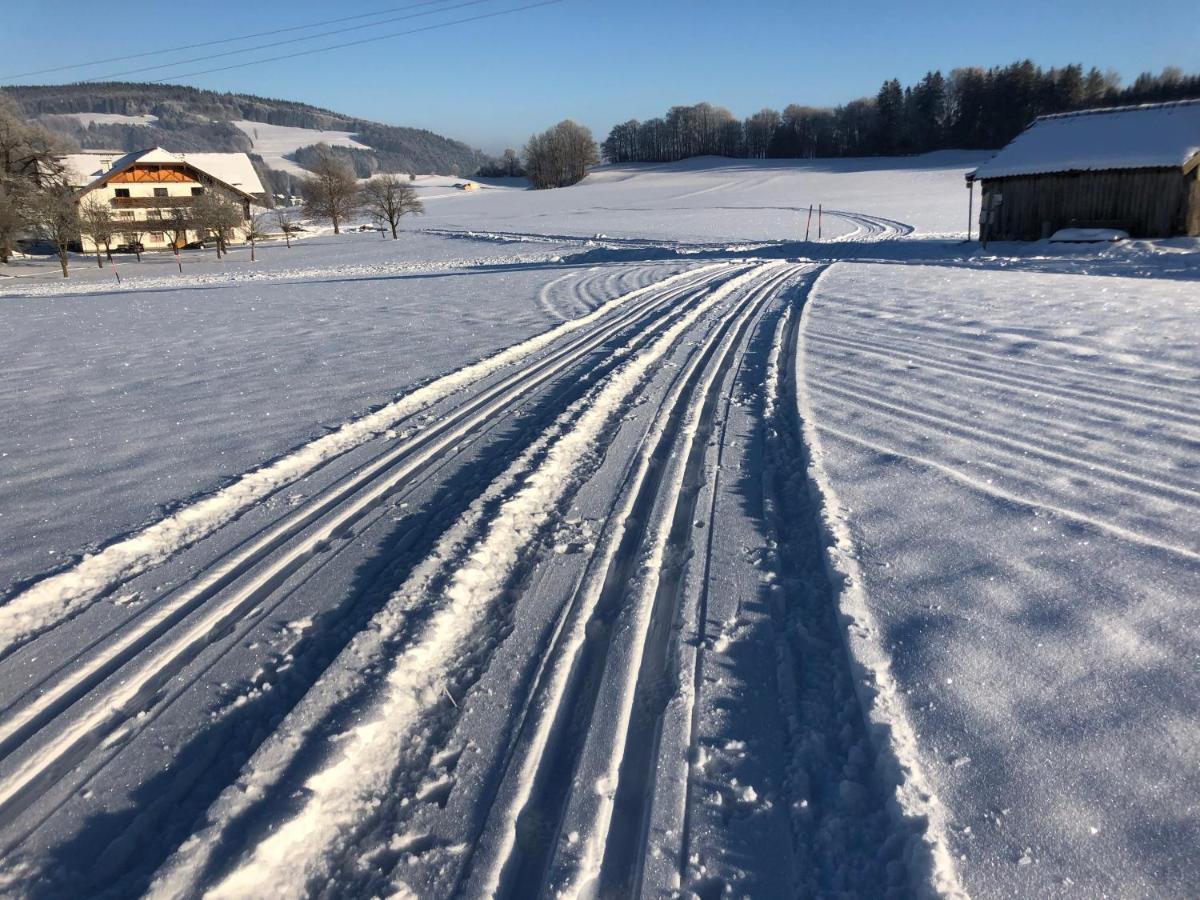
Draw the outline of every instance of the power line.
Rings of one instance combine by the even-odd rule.
[[[155,84],[162,84],[181,79],[300,57],[389,39],[497,17],[532,9],[560,3],[564,0],[544,0],[531,4],[474,16],[368,38],[261,59],[219,67],[179,74],[149,82]]]
[[[424,0],[421,2],[386,8],[373,12],[340,17],[289,27],[239,35],[226,38],[96,60],[0,76],[0,81],[9,81],[19,78],[142,58],[269,36],[382,15],[447,2],[447,0]]]
[[[107,81],[129,75],[166,68],[170,68],[262,50],[374,27],[424,16],[432,15],[489,2],[496,0],[466,0],[456,4],[390,18],[368,23],[336,29],[305,36],[293,38],[212,54],[208,54],[167,63],[153,65],[126,70],[87,80]]]

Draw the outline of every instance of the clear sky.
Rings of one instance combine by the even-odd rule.
[[[513,9],[539,0],[288,0],[204,0],[194,3],[111,5],[79,0],[12,1],[0,18],[0,76],[343,18],[339,23],[185,51],[20,78],[22,84],[102,78],[140,67],[219,53],[229,56],[122,76],[122,80],[167,79],[200,87],[305,101],[364,118],[428,128],[495,152],[567,116],[586,123],[602,138],[614,122],[657,115],[673,104],[711,101],[744,116],[764,106],[833,105],[875,92],[886,77],[912,82],[930,68],[1003,64],[1027,57],[1045,66],[1075,62],[1118,70],[1130,81],[1140,71],[1172,65],[1200,72],[1200,18],[1195,0],[1003,0],[999,2],[808,2],[804,0],[572,0],[300,58],[186,77],[187,73]],[[363,24],[371,27],[260,50],[257,45]],[[411,17],[376,26],[376,19]]]

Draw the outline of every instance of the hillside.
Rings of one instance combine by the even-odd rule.
[[[243,94],[220,93],[183,86],[120,82],[8,87],[4,89],[30,117],[78,142],[82,148],[134,150],[157,144],[178,151],[237,151],[260,155],[267,166],[277,171],[299,174],[312,154],[303,149],[321,142],[345,148],[361,178],[377,172],[473,174],[489,157],[470,146],[423,129],[389,125],[353,117],[302,103]]]

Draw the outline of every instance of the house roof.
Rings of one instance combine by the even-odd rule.
[[[982,179],[1063,172],[1182,167],[1200,155],[1200,99],[1148,105],[1100,109],[1040,117],[1005,147],[968,177]]]
[[[97,186],[115,173],[135,163],[160,164],[185,163],[218,181],[249,195],[261,194],[265,190],[248,155],[244,153],[173,153],[159,147],[128,153],[108,153],[95,151],[66,155],[63,159],[66,175],[71,186],[81,189]],[[110,161],[109,166],[102,165],[106,160]]]

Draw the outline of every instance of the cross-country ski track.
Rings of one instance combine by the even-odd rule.
[[[35,896],[269,897],[356,896],[633,897],[689,892],[716,899],[730,885],[758,894],[953,895],[956,879],[919,773],[872,687],[887,677],[853,654],[827,560],[819,491],[811,484],[796,383],[798,332],[808,292],[829,263],[734,254],[694,262],[483,361],[443,377],[22,588],[0,608],[0,891]],[[826,212],[852,224],[846,239],[861,242],[906,234],[906,225],[869,216]]]

